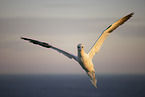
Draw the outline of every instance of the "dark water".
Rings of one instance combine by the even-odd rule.
[[[145,75],[97,75],[98,84],[98,88],[96,89],[91,83],[87,75],[10,75],[0,75],[0,97],[145,97]]]

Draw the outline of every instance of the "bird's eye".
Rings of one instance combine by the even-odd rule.
[[[77,47],[80,48],[80,46]]]

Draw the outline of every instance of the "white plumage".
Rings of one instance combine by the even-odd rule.
[[[95,77],[95,73],[94,66],[92,61],[93,57],[95,54],[95,53],[99,51],[104,41],[108,36],[111,32],[121,25],[133,16],[134,13],[131,13],[126,16],[120,19],[114,23],[109,26],[106,30],[104,30],[98,39],[94,44],[89,52],[90,53],[85,53],[84,48],[85,47],[81,44],[78,44],[77,49],[78,47],[78,55],[76,56],[67,52],[56,47],[44,42],[42,42],[35,40],[27,38],[22,37],[20,38],[28,41],[34,44],[36,44],[47,48],[51,48],[59,52],[60,53],[61,53],[71,59],[73,59],[78,62],[81,66],[86,72],[90,79],[93,85],[97,88],[97,81]]]

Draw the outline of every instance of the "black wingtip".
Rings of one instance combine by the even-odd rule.
[[[25,40],[30,40],[30,39],[22,37],[19,38]]]
[[[133,12],[129,14],[131,17],[134,15],[134,12]]]
[[[25,37],[20,37],[20,39],[23,39]]]
[[[133,15],[134,15],[134,12],[130,13]]]
[[[47,43],[38,41],[36,40],[31,39],[23,37],[20,37],[20,39],[26,40],[30,42],[31,43],[42,46],[48,48],[53,47]]]
[[[21,37],[21,39],[26,40],[34,44],[38,44],[42,42],[39,42],[39,41],[27,38]]]

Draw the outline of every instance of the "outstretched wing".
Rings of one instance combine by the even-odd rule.
[[[130,14],[120,19],[114,23],[109,26],[106,30],[104,30],[98,39],[94,44],[92,48],[88,54],[89,54],[90,58],[94,58],[92,57],[96,54],[95,53],[99,51],[104,41],[112,31],[113,31],[118,27],[128,20],[129,19],[131,18],[134,13],[130,13]]]
[[[38,41],[36,40],[31,39],[27,38],[21,37],[21,39],[26,40],[34,44],[42,46],[42,47],[51,48],[59,52],[60,53],[61,53],[71,59],[73,58],[74,59],[77,61],[77,57],[76,56],[65,51],[55,47],[47,43]]]

